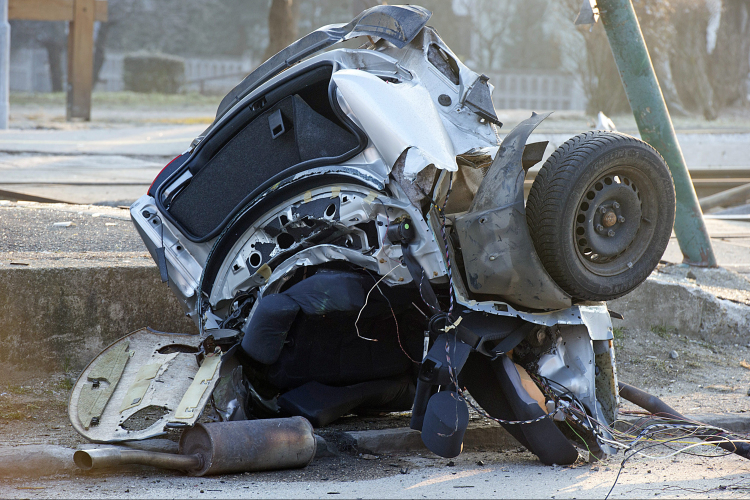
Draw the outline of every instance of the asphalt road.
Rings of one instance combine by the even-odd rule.
[[[141,195],[164,165],[188,148],[193,139],[205,130],[206,124],[191,125],[164,125],[118,126],[99,128],[77,128],[58,130],[13,129],[0,132],[0,190],[74,203],[105,204],[130,204]],[[750,133],[712,133],[697,132],[678,134],[688,168],[746,170],[750,168]],[[549,141],[545,156],[549,156],[560,144],[582,130],[572,130],[568,132],[540,133],[531,135],[529,142]]]
[[[451,461],[433,456],[381,457],[370,460],[333,457],[317,459],[307,469],[197,478],[167,471],[155,471],[140,467],[117,473],[82,473],[74,477],[33,480],[13,480],[0,483],[0,497],[7,498],[556,498],[604,498],[615,483],[622,459],[622,455],[600,464],[581,463],[571,467],[543,466],[528,452],[503,453],[480,452],[463,454]],[[662,460],[634,459],[626,463],[609,498],[747,498],[750,491],[750,462],[735,456],[711,458],[683,455]]]

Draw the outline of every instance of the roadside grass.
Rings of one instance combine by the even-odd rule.
[[[25,395],[32,394],[33,390],[31,388],[22,386],[14,385],[10,385],[8,386],[7,387],[7,391],[12,394],[17,395]]]
[[[625,332],[625,328],[621,327],[614,327],[613,330],[614,343],[616,348],[621,348],[624,346]]]
[[[69,391],[73,388],[74,384],[74,382],[68,377],[64,377],[55,384],[55,388],[60,390]]]
[[[655,334],[664,339],[670,338],[673,334],[677,333],[677,329],[673,327],[664,325],[653,325],[650,329],[651,332]]]

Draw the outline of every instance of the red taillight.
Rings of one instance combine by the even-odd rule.
[[[183,155],[179,155],[174,158],[160,170],[159,174],[155,177],[147,191],[147,194],[151,192],[151,188],[152,188],[155,182],[159,177],[163,171],[177,159],[181,157]]]

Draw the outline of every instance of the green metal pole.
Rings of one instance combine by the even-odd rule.
[[[701,209],[658,82],[653,67],[631,0],[598,0],[599,13],[631,107],[635,117],[642,139],[654,147],[665,159],[671,171],[676,190],[676,215],[674,228],[685,263],[697,266],[717,267],[717,263],[705,225]]]

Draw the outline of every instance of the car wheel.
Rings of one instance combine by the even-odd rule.
[[[593,131],[575,136],[559,147],[544,164],[533,183],[526,205],[527,221],[535,248],[546,270],[557,284],[574,298],[585,300],[610,300],[626,294],[646,279],[659,262],[671,235],[675,211],[675,194],[670,172],[661,155],[648,144],[628,135],[605,131]]]

